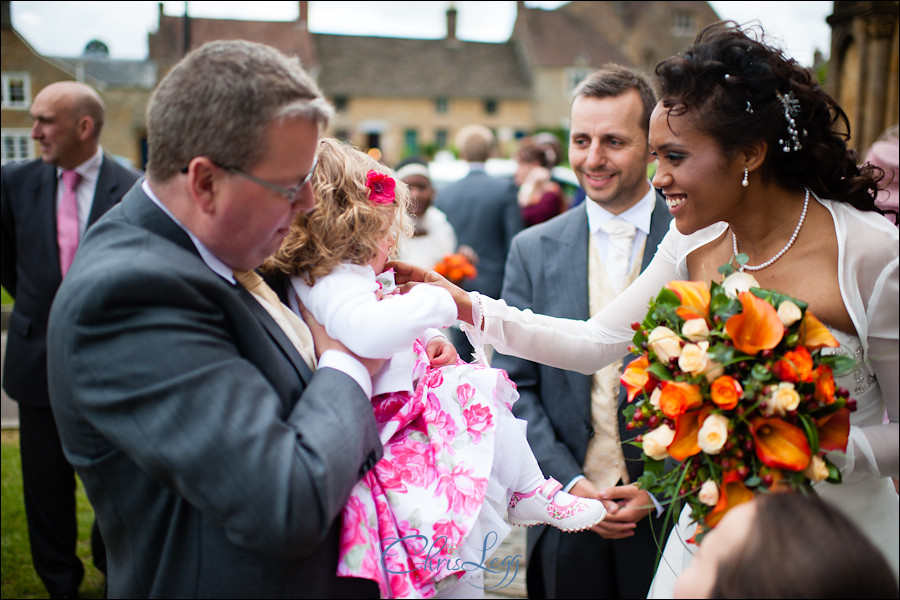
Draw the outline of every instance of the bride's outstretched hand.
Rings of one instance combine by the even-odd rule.
[[[385,269],[393,269],[396,285],[401,293],[408,291],[412,286],[424,283],[439,286],[449,291],[457,305],[459,319],[472,325],[472,309],[471,298],[467,292],[440,275],[432,269],[427,269],[407,263],[397,261],[393,261],[385,265]]]

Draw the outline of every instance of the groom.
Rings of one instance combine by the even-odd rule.
[[[81,476],[108,548],[109,597],[378,597],[375,583],[336,577],[341,511],[355,482],[375,464],[382,452],[370,403],[371,374],[382,361],[365,365],[313,325],[319,364],[304,363],[302,343],[295,345],[273,316],[281,303],[261,302],[238,282],[278,248],[297,212],[314,207],[309,185],[319,136],[333,112],[299,62],[267,46],[239,40],[204,45],[177,64],[155,90],[148,108],[148,177],[89,231],[55,300],[49,323],[50,396],[66,456]]]
[[[514,238],[507,263],[502,296],[512,306],[542,314],[584,320],[616,296],[650,262],[672,219],[661,196],[654,191],[647,179],[649,118],[657,100],[644,78],[624,68],[610,64],[584,79],[575,90],[571,110],[570,162],[587,196],[586,202],[549,221],[526,230]],[[613,364],[590,376],[562,370],[495,353],[492,366],[507,370],[521,396],[514,406],[515,415],[528,421],[527,437],[545,475],[559,480],[571,494],[618,502],[618,509],[590,531],[569,534],[546,526],[529,529],[527,585],[530,598],[645,598],[653,575],[657,549],[653,538],[666,539],[656,518],[647,517],[651,503],[648,494],[632,485],[641,472],[640,452],[625,442],[635,434],[624,430],[618,381],[621,365]],[[616,254],[615,233],[624,228],[633,239],[620,256]]]

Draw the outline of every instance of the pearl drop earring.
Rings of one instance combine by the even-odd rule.
[[[745,166],[743,179],[741,183],[742,187],[746,188],[749,187],[749,182],[748,178],[749,172],[747,166],[746,168]]]

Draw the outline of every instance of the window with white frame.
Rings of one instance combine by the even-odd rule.
[[[10,72],[2,74],[2,108],[9,109],[25,109],[29,108],[31,103],[30,86],[30,74],[23,72]]]
[[[5,164],[10,161],[34,158],[34,145],[30,136],[30,129],[2,129],[0,132],[0,140],[2,140],[2,155],[0,155],[0,163]]]

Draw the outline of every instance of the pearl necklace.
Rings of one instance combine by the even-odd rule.
[[[745,265],[740,266],[738,272],[751,271],[757,271],[772,265],[786,253],[791,248],[799,233],[805,220],[807,214],[810,192],[808,188],[806,190],[803,208],[799,221],[792,235],[787,243],[782,250],[777,253],[774,257],[765,262],[755,266]],[[732,232],[733,249],[733,253],[736,258],[739,253],[737,241],[734,232]]]

